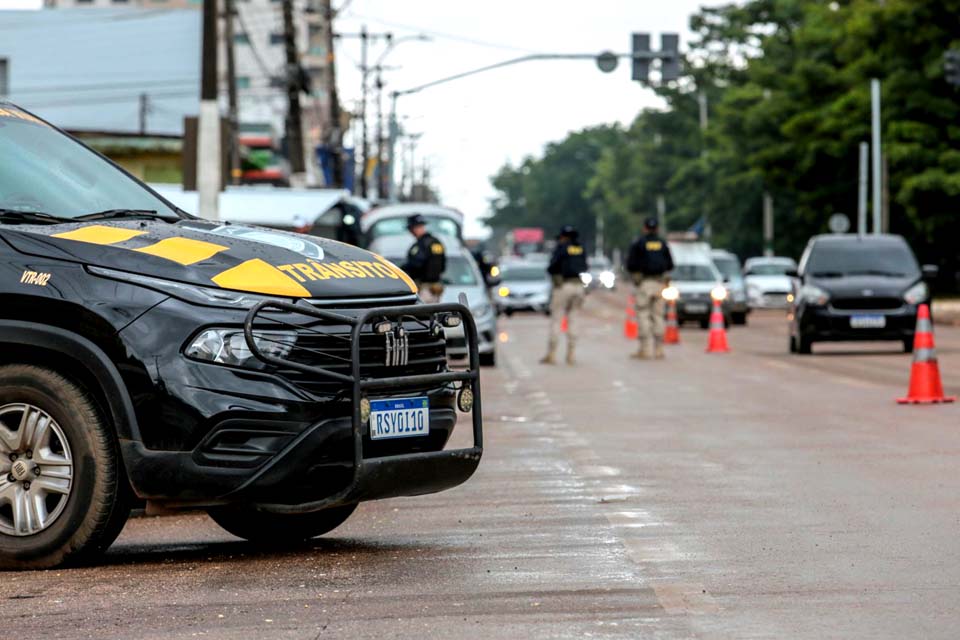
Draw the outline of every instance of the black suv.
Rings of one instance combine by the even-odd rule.
[[[380,257],[348,245],[296,234],[207,221],[182,213],[117,166],[26,111],[0,103],[0,568],[38,568],[79,561],[106,549],[120,532],[133,504],[151,502],[162,508],[204,509],[228,531],[249,540],[275,542],[301,540],[325,533],[345,521],[360,501],[440,491],[464,482],[477,469],[482,449],[476,328],[468,309],[460,304],[420,305],[414,284],[400,269]],[[446,364],[444,328],[463,325],[471,351],[467,370],[451,371]],[[459,411],[472,411],[473,447],[445,451]]]
[[[902,237],[894,235],[834,235],[815,236],[809,242],[800,261],[798,272],[791,274],[796,278],[792,301],[789,306],[790,334],[789,348],[792,353],[810,354],[813,342],[821,341],[889,340],[902,342],[907,353],[912,351],[918,304],[930,302],[930,291],[923,278],[936,277],[937,267],[927,265],[921,270],[909,246]]]

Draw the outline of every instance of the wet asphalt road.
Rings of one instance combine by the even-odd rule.
[[[889,345],[828,346],[807,357],[787,356],[782,314],[766,313],[731,331],[732,354],[706,355],[704,331],[686,328],[664,362],[635,362],[626,357],[632,346],[621,337],[619,300],[594,295],[578,325],[583,335],[578,366],[539,367],[544,318],[518,315],[502,322],[501,366],[485,373],[486,454],[477,475],[465,485],[444,494],[364,504],[342,528],[302,548],[263,552],[226,534],[204,515],[133,519],[99,567],[2,575],[1,638],[659,638],[855,638],[956,638],[960,614],[960,406],[900,407],[892,401],[905,391],[910,359]],[[940,362],[948,392],[960,393],[960,330],[937,327]]]

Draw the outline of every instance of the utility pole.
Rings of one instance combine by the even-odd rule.
[[[872,156],[873,190],[873,233],[879,235],[882,231],[882,169],[881,128],[880,80],[875,78],[871,80]]]
[[[227,86],[228,92],[229,168],[230,184],[239,184],[240,173],[239,138],[239,127],[235,61],[235,38],[234,34],[235,0],[224,0],[225,4],[224,21],[224,33],[225,41]]]
[[[141,93],[139,99],[139,131],[141,136],[145,135],[147,130],[147,118],[149,110],[149,99],[147,93]]]
[[[306,171],[304,156],[302,125],[302,114],[300,102],[300,95],[302,88],[301,71],[296,46],[293,16],[293,0],[282,0],[286,69],[286,80],[288,103],[288,111],[286,121],[286,133],[288,153],[292,173],[303,175]]]
[[[325,79],[326,89],[329,100],[329,125],[325,134],[326,144],[331,153],[332,165],[332,187],[339,188],[344,185],[343,170],[341,114],[336,79],[334,31],[334,21],[335,13],[333,9],[331,0],[320,0],[325,22],[323,35],[326,52],[326,68]]]
[[[765,191],[763,195],[763,220],[764,242],[764,255],[769,257],[774,255],[774,208],[773,197],[769,192]]]
[[[867,235],[868,186],[869,178],[869,143],[865,142],[861,142],[859,146],[859,169],[858,192],[858,214],[857,231],[860,236]]]
[[[377,147],[376,153],[378,174],[377,189],[378,198],[382,200],[387,196],[387,184],[385,167],[384,162],[384,151],[385,143],[383,125],[382,94],[383,90],[382,71],[382,66],[377,65],[375,87],[377,92],[376,103],[376,113],[377,123],[376,127]]]
[[[198,130],[197,155],[197,182],[200,216],[212,220],[218,220],[218,197],[221,185],[220,115],[217,100],[217,0],[204,0],[202,23],[201,95]]]

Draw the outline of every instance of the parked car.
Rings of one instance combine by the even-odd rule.
[[[471,254],[457,239],[449,236],[438,236],[439,240],[445,245],[447,267],[442,277],[445,286],[442,302],[457,302],[461,293],[466,294],[468,306],[477,324],[479,361],[484,366],[496,365],[497,316],[493,301],[479,268]],[[369,250],[377,254],[385,256],[397,265],[403,265],[406,260],[406,254],[413,241],[413,235],[383,235],[371,243]],[[468,344],[462,326],[445,329],[447,341],[447,354],[450,359],[460,361],[468,357]]]
[[[788,303],[787,297],[791,292],[791,280],[787,274],[797,269],[797,264],[793,259],[786,257],[756,257],[747,259],[744,268],[744,278],[746,286],[749,308],[763,308],[782,309],[787,307]]]
[[[441,238],[446,237],[455,238],[458,243],[463,243],[464,214],[452,208],[433,203],[409,202],[379,206],[364,213],[360,221],[360,225],[364,240],[364,246],[370,246],[379,239],[391,236],[400,236],[406,238],[412,244],[414,239],[407,229],[407,221],[410,216],[418,214],[425,218],[427,230],[436,237]]]
[[[747,324],[747,316],[750,310],[747,299],[746,284],[742,274],[739,258],[734,254],[728,251],[720,249],[711,250],[711,256],[715,265],[723,277],[725,285],[729,293],[728,306],[732,323],[742,325]]]
[[[352,246],[300,234],[199,219],[184,212],[103,157],[32,114],[0,100],[0,258],[5,274],[0,286],[0,569],[39,569],[90,560],[114,542],[133,506],[204,510],[229,533],[258,543],[290,545],[331,531],[346,520],[361,501],[434,492],[459,485],[472,475],[482,455],[481,415],[472,412],[473,447],[446,449],[464,404],[479,393],[479,370],[449,371],[445,354],[444,327],[466,327],[474,351],[474,321],[465,306],[420,305],[409,277],[388,261]]]
[[[905,351],[912,351],[918,304],[930,302],[930,289],[924,280],[936,277],[937,267],[930,265],[920,268],[910,247],[902,237],[895,235],[848,235],[832,234],[812,237],[804,251],[795,280],[795,294],[790,305],[789,322],[790,333],[789,346],[791,353],[809,354],[815,341],[901,340]]]
[[[496,302],[499,310],[509,316],[516,311],[534,311],[549,315],[552,283],[543,263],[511,262],[502,266],[501,273],[501,282],[497,290]]]

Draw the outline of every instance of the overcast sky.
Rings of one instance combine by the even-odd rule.
[[[546,143],[564,138],[568,132],[603,123],[629,123],[641,108],[660,105],[653,93],[632,81],[626,60],[611,74],[601,73],[592,61],[546,61],[525,63],[439,86],[400,99],[399,108],[405,130],[421,134],[417,156],[427,159],[443,201],[460,209],[473,220],[487,213],[493,192],[489,179],[506,161],[516,163],[527,155],[538,155]],[[395,38],[422,33],[432,37],[430,42],[410,41],[397,45],[383,64],[400,67],[386,72],[386,92],[413,87],[438,78],[531,53],[593,53],[605,50],[629,52],[631,31],[651,32],[655,49],[661,32],[680,32],[682,48],[689,39],[689,16],[701,5],[722,4],[712,0],[486,0],[477,3],[458,0],[334,0],[336,6],[345,6],[335,27],[342,33],[357,32],[364,23],[372,33],[392,32]],[[338,46],[338,87],[346,109],[356,107],[360,94],[360,43],[356,38],[343,38]],[[30,8],[39,6],[41,0],[0,0],[0,8]],[[370,47],[370,64],[377,60],[385,44],[376,41]],[[467,231],[475,234],[480,227],[472,223]]]
[[[474,218],[486,214],[493,193],[489,179],[505,161],[517,162],[525,156],[539,153],[547,142],[562,139],[568,132],[592,125],[615,122],[629,123],[641,108],[660,105],[653,93],[631,81],[629,66],[624,60],[612,74],[601,73],[592,61],[545,61],[520,64],[433,88],[400,99],[399,107],[406,129],[423,134],[417,152],[428,160],[443,200]],[[431,42],[410,41],[397,46],[384,63],[403,67],[387,73],[388,91],[408,88],[445,76],[529,53],[629,51],[631,31],[651,31],[655,48],[659,46],[659,32],[680,32],[682,48],[688,39],[689,16],[702,5],[722,4],[695,0],[489,0],[468,3],[448,0],[352,0],[341,16],[337,29],[343,32],[357,31],[363,23],[372,32],[392,31],[395,36],[423,32],[434,37]],[[338,49],[340,93],[348,107],[359,98],[359,41],[344,38]],[[373,60],[383,48],[380,44],[371,46]]]

